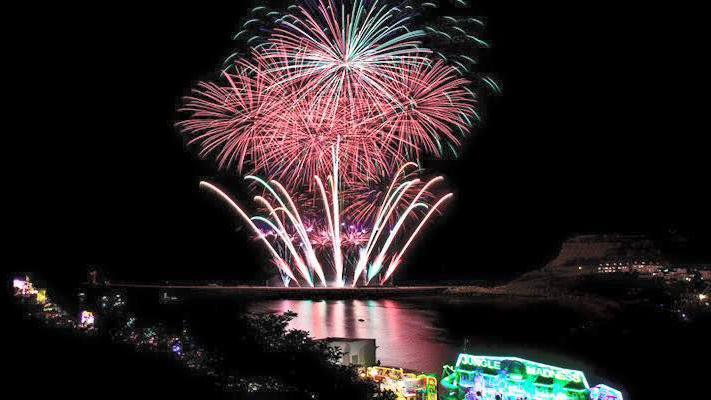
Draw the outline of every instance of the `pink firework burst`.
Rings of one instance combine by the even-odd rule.
[[[477,96],[468,88],[472,83],[461,75],[473,76],[471,66],[477,61],[467,54],[452,55],[435,45],[435,53],[422,47],[421,39],[447,39],[454,48],[454,39],[486,44],[459,25],[480,23],[477,19],[444,17],[445,24],[434,28],[421,22],[417,16],[436,6],[433,2],[373,0],[304,0],[281,13],[256,6],[251,14],[262,14],[267,23],[251,17],[235,37],[243,37],[252,48],[246,53],[234,53],[219,82],[201,82],[181,107],[188,116],[177,125],[190,143],[200,148],[200,157],[216,157],[219,168],[236,168],[259,194],[253,198],[258,213],[250,214],[218,187],[205,181],[200,185],[228,203],[264,247],[279,270],[285,285],[342,287],[386,282],[403,262],[405,254],[429,222],[454,195],[440,191],[442,177],[421,178],[418,163],[428,156],[440,158],[456,153],[477,118]]]
[[[431,64],[424,64],[403,67],[397,75],[399,90],[395,93],[403,107],[386,114],[384,126],[386,141],[396,147],[393,151],[398,154],[408,154],[410,159],[419,160],[422,153],[429,153],[441,158],[445,144],[455,149],[461,146],[461,136],[467,132],[472,124],[471,117],[476,115],[474,94],[467,88],[469,81],[459,76],[454,68],[438,61]]]
[[[260,161],[263,147],[271,138],[270,130],[274,128],[270,121],[282,105],[284,96],[269,90],[268,75],[260,73],[252,66],[242,61],[236,73],[232,74],[225,73],[224,77],[228,84],[224,86],[208,82],[202,82],[193,91],[193,95],[185,98],[185,104],[180,110],[191,113],[191,117],[178,123],[178,128],[190,138],[189,144],[199,144],[201,148],[200,156],[205,157],[216,152],[219,168],[235,166],[241,172],[245,170],[247,164],[251,164],[250,171],[259,171],[253,166]]]
[[[313,176],[332,176],[332,149],[337,144],[341,181],[345,184],[362,183],[388,174],[388,167],[419,159],[425,153],[440,157],[446,145],[455,150],[461,143],[460,137],[468,131],[475,104],[474,96],[467,88],[468,81],[457,76],[455,68],[426,59],[427,52],[417,47],[418,30],[406,29],[407,18],[397,19],[392,7],[366,6],[360,1],[337,6],[335,0],[321,0],[313,14],[301,7],[299,16],[283,17],[282,27],[275,29],[267,44],[253,49],[251,61],[236,61],[236,73],[224,73],[225,84],[201,83],[192,96],[188,97],[182,110],[191,113],[189,118],[179,123],[179,127],[201,150],[201,157],[216,154],[220,168],[236,167],[238,171],[262,175],[281,181],[290,189],[306,186],[313,189]]]
[[[341,233],[341,246],[346,251],[352,251],[356,250],[368,242],[370,231],[363,225],[353,224],[349,224],[342,227],[344,228]],[[332,232],[324,227],[319,227],[310,232],[311,243],[319,250],[329,250],[333,244],[333,236]]]
[[[391,108],[398,102],[393,92],[394,75],[406,65],[415,65],[428,62],[426,55],[430,51],[420,48],[419,38],[424,37],[424,31],[407,29],[407,18],[399,18],[395,8],[386,4],[367,7],[362,0],[357,0],[353,3],[330,0],[320,0],[314,12],[299,6],[299,13],[284,19],[281,27],[275,29],[270,39],[270,45],[263,56],[272,63],[271,71],[288,72],[277,83],[281,85],[300,84],[298,95],[323,99],[326,105],[324,111],[337,115],[339,107],[366,104],[381,111]]]
[[[273,85],[275,77],[264,69],[264,59],[259,59],[255,66],[243,63],[237,73],[224,75],[228,85],[222,86],[212,83],[201,83],[187,99],[181,110],[191,113],[191,117],[178,123],[179,129],[190,138],[189,143],[200,145],[202,158],[216,153],[220,168],[236,167],[238,171],[265,175],[272,179],[277,179],[292,188],[313,184],[312,176],[330,176],[332,167],[332,147],[339,142],[339,161],[345,182],[367,179],[381,172],[389,162],[402,158],[389,146],[384,146],[382,132],[378,127],[383,118],[363,102],[338,109],[336,115],[324,111],[330,105],[325,99],[312,96],[295,96],[296,88],[287,90],[285,86]]]
[[[321,112],[314,112],[314,108],[318,106],[318,99],[309,97],[292,101],[290,106],[273,115],[270,120],[269,137],[262,145],[258,159],[254,163],[254,170],[263,171],[269,176],[283,182],[290,187],[296,187],[303,184],[311,185],[313,176],[330,176],[332,168],[332,149],[338,143],[341,174],[346,182],[364,180],[380,172],[390,161],[399,157],[390,147],[383,146],[381,130],[373,129],[372,117],[362,109],[356,108],[339,110],[338,114],[331,116]]]
[[[400,188],[402,196],[392,198],[397,199],[393,213],[386,222],[392,226],[419,194],[419,200],[427,203],[433,201],[438,195],[431,189],[433,185],[429,184],[430,180],[420,176],[420,171],[416,164],[410,163],[404,165],[397,171],[391,171],[364,181],[354,182],[345,189],[343,195],[348,201],[343,210],[343,214],[356,224],[372,225],[378,213],[378,209],[384,204],[388,196],[392,196],[394,192]],[[418,212],[413,212],[412,218],[416,219]],[[436,177],[438,183],[442,178]],[[427,189],[420,193],[421,188]]]

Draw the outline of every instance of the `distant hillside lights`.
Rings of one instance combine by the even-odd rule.
[[[621,273],[636,272],[642,274],[653,274],[661,269],[665,269],[665,266],[658,262],[654,261],[635,261],[631,262],[627,261],[619,261],[617,262],[612,262],[600,263],[597,268],[597,273]]]
[[[711,281],[711,264],[684,264],[669,261],[662,252],[662,246],[660,242],[641,234],[594,234],[576,236],[564,241],[558,255],[548,263],[547,269],[561,275],[614,274],[628,274],[641,279],[663,279],[669,282],[679,282],[698,283],[702,281]]]
[[[93,331],[95,328],[95,314],[87,310],[82,310],[78,317],[72,315],[54,303],[47,293],[47,289],[43,288],[37,288],[29,276],[13,278],[13,293],[14,297],[24,304],[31,308],[32,314],[48,323],[57,327],[62,327],[79,328],[85,331]]]
[[[682,281],[691,282],[696,280],[707,281],[711,280],[711,266],[707,265],[689,265],[679,266],[666,263],[664,264],[656,262],[646,262],[612,262],[600,263],[593,271],[599,274],[633,273],[642,278],[660,278],[671,281]],[[589,271],[590,267],[578,266],[577,269],[583,273],[583,271]]]

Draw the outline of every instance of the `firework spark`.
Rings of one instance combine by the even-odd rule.
[[[456,153],[476,117],[476,97],[468,87],[470,82],[458,75],[455,67],[428,58],[428,51],[420,47],[417,39],[423,32],[408,27],[409,17],[398,16],[398,8],[357,0],[353,3],[321,0],[316,8],[299,7],[297,12],[283,16],[267,43],[253,49],[250,61],[237,59],[235,72],[223,74],[226,84],[202,83],[186,101],[182,110],[192,114],[177,126],[201,149],[201,157],[216,154],[220,168],[236,167],[238,171],[262,175],[282,182],[291,190],[305,185],[313,188],[312,176],[332,176],[331,149],[338,141],[340,176],[344,184],[361,183],[387,174],[390,165],[402,164],[410,160],[419,161],[424,154],[440,157],[447,153]]]
[[[403,201],[397,204],[396,212],[392,215],[397,216],[404,212],[408,204],[412,202],[417,194],[417,190],[426,183],[418,179],[421,172],[420,168],[414,162],[409,162],[402,165],[397,171],[374,177],[366,181],[352,183],[344,189],[343,195],[348,201],[343,210],[350,220],[359,224],[370,226],[374,224],[378,209],[382,205],[386,198],[391,185],[399,185],[406,182],[413,182],[412,190],[403,193]],[[426,191],[423,195],[423,200],[427,202],[434,200],[433,192]],[[397,221],[394,216],[387,220],[388,224],[393,224]],[[416,210],[413,214],[417,215]]]
[[[297,15],[284,19],[282,26],[274,31],[271,38],[272,45],[264,56],[273,61],[273,70],[290,72],[276,84],[295,83],[301,87],[299,94],[313,94],[317,101],[326,103],[325,113],[335,115],[340,105],[348,107],[365,103],[382,110],[398,102],[391,88],[394,74],[407,65],[416,65],[429,62],[425,55],[430,51],[420,47],[419,38],[425,35],[423,31],[406,29],[407,18],[398,19],[393,7],[379,6],[377,0],[369,9],[362,0],[356,0],[352,5],[345,1],[338,4],[333,0],[320,0],[316,12],[311,12],[302,6]]]
[[[418,189],[409,201],[405,196],[420,180],[416,178],[408,180],[396,186],[397,176],[379,207],[376,220],[371,231],[346,224],[344,230],[340,222],[341,212],[338,206],[343,200],[338,189],[338,176],[336,171],[327,181],[327,187],[320,178],[316,177],[324,205],[322,219],[327,222],[327,228],[317,229],[302,220],[298,209],[286,190],[276,181],[267,182],[251,175],[245,178],[258,181],[271,194],[270,198],[255,196],[254,201],[263,204],[269,213],[262,215],[250,216],[226,194],[214,185],[207,182],[201,182],[201,186],[215,193],[230,204],[251,228],[253,232],[269,251],[276,266],[289,279],[284,282],[287,287],[292,280],[298,285],[343,287],[349,281],[353,287],[362,281],[368,285],[388,261],[388,267],[378,284],[385,283],[401,263],[405,252],[426,223],[441,204],[452,197],[451,193],[438,198],[432,206],[423,201],[424,197],[435,198],[429,190],[441,181],[441,176],[432,179]],[[417,209],[429,210],[412,232],[408,233],[402,229],[403,223]],[[321,262],[318,249],[330,249],[331,253],[327,262]],[[393,217],[398,221],[391,228],[387,221]],[[344,253],[352,253],[354,257],[345,257],[350,262],[344,263]],[[346,267],[352,271],[352,280],[346,276]],[[334,145],[333,158],[335,164],[337,151]],[[292,265],[299,274],[299,279],[294,275]],[[400,168],[398,175],[403,174],[404,168]],[[395,246],[394,255],[388,255]],[[398,212],[402,207],[404,202],[404,212]]]
[[[236,169],[260,194],[254,197],[259,214],[250,216],[218,187],[203,181],[200,185],[222,197],[247,223],[258,240],[266,246],[286,285],[335,286],[370,284],[378,276],[380,285],[389,279],[402,263],[405,252],[452,194],[437,195],[433,189],[442,183],[443,177],[421,178],[418,164],[427,156],[441,158],[456,154],[477,120],[478,92],[470,88],[480,81],[497,93],[501,90],[492,78],[475,74],[476,57],[470,46],[489,47],[477,33],[482,24],[480,19],[447,16],[429,17],[437,7],[436,3],[416,0],[303,0],[283,11],[255,6],[235,37],[249,48],[229,56],[219,82],[200,82],[181,108],[188,116],[176,125],[192,145],[199,147],[201,157],[214,157],[221,169]]]

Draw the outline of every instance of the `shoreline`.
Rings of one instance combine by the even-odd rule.
[[[314,299],[359,299],[395,297],[430,296],[444,294],[452,286],[414,286],[392,287],[352,287],[341,288],[319,287],[314,288],[253,286],[247,285],[227,285],[223,286],[207,285],[175,285],[120,283],[112,283],[105,286],[96,286],[96,288],[137,289],[152,289],[177,291],[185,290],[208,293],[221,293],[239,296],[248,296],[263,299],[275,298]]]
[[[138,289],[180,291],[187,291],[204,294],[230,295],[238,297],[248,297],[256,299],[292,299],[335,300],[401,298],[422,298],[435,297],[452,300],[472,300],[497,302],[503,300],[514,300],[526,303],[554,302],[569,306],[612,310],[620,307],[619,303],[599,296],[562,290],[545,291],[532,288],[512,287],[506,285],[490,287],[466,285],[458,286],[413,286],[336,288],[324,287],[307,288],[291,287],[276,287],[241,285],[186,285],[127,283],[118,282],[90,288]]]

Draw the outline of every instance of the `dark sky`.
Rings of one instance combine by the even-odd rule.
[[[561,240],[576,232],[632,231],[663,235],[671,229],[690,238],[690,254],[709,255],[709,168],[705,102],[693,97],[702,93],[696,41],[703,36],[694,10],[652,8],[651,4],[622,6],[614,1],[570,2],[565,7],[544,2],[477,1],[472,14],[487,17],[486,36],[495,45],[484,59],[484,68],[496,73],[505,95],[487,100],[483,124],[468,143],[460,160],[427,164],[446,174],[457,197],[442,219],[425,233],[400,274],[401,279],[473,279],[500,277],[542,264],[556,252]],[[190,3],[148,9],[147,5],[37,6],[29,3],[13,14],[4,59],[13,71],[4,75],[6,100],[4,124],[5,198],[9,200],[6,230],[10,270],[39,270],[74,280],[88,263],[103,264],[117,277],[128,279],[242,279],[263,278],[264,251],[248,241],[234,217],[213,198],[198,190],[199,179],[219,175],[210,162],[196,160],[173,129],[178,101],[198,79],[211,79],[233,47],[231,40],[246,6],[242,0],[226,4]],[[223,175],[217,179],[236,192],[241,180]]]

